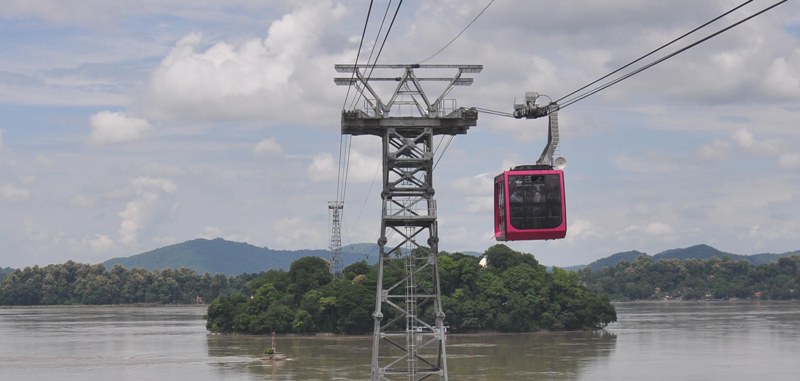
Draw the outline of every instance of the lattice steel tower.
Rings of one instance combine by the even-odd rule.
[[[365,97],[364,109],[342,111],[341,129],[343,134],[380,136],[383,144],[383,177],[381,230],[378,242],[380,252],[375,301],[371,380],[448,380],[446,355],[445,314],[442,308],[438,264],[438,242],[437,215],[433,184],[433,139],[435,135],[465,134],[470,126],[476,126],[478,113],[475,109],[455,108],[454,101],[447,110],[444,97],[456,86],[472,84],[472,78],[463,78],[461,74],[481,72],[482,65],[336,65],[336,71],[349,74],[349,78],[335,78],[336,85],[354,85]],[[392,81],[398,83],[388,102],[383,102],[372,85],[372,81]],[[431,102],[421,87],[423,81],[445,82],[440,96]],[[416,69],[456,71],[448,77],[416,77]],[[399,76],[372,77],[372,71],[403,71]],[[411,116],[401,116],[402,112],[410,110]]]
[[[331,211],[331,234],[330,249],[331,253],[330,264],[330,270],[335,279],[340,279],[342,275],[343,265],[341,234],[341,211],[343,208],[343,201],[329,201],[329,208]]]

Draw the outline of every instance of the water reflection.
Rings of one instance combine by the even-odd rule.
[[[501,380],[542,379],[542,375],[551,380],[575,379],[586,365],[596,361],[603,361],[614,348],[616,341],[616,336],[607,332],[570,332],[550,333],[452,336],[448,343],[450,375],[460,380]]]
[[[450,335],[447,342],[449,375],[451,379],[491,381],[498,380],[544,378],[551,380],[575,379],[586,366],[596,361],[604,361],[613,350],[616,342],[616,335],[605,331],[587,332],[511,334]],[[368,379],[370,371],[371,337],[301,337],[283,336],[278,338],[278,350],[289,357],[284,361],[261,360],[264,349],[270,345],[270,338],[266,336],[247,336],[209,335],[208,342],[209,357],[218,359],[217,365],[220,374],[243,369],[260,379],[285,380],[360,380]]]
[[[657,303],[628,303],[616,305],[619,321],[600,332],[463,335],[448,335],[448,362],[450,379],[459,381],[540,380],[757,380],[761,381],[794,380],[800,372],[797,355],[800,351],[800,302]],[[223,381],[228,380],[291,380],[295,381],[366,380],[370,374],[371,337],[278,337],[278,349],[289,357],[281,362],[262,361],[262,353],[272,340],[267,336],[209,335],[205,328],[204,307],[117,307],[0,308],[0,380],[33,381],[56,379],[60,381],[113,380]]]

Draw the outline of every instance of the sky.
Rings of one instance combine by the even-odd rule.
[[[6,0],[0,3],[0,262],[0,267],[20,267],[74,261],[92,264],[198,238],[222,238],[274,249],[327,249],[331,243],[328,201],[336,199],[341,138],[340,119],[348,87],[334,85],[335,65],[355,62],[369,1],[210,0]],[[650,254],[703,243],[737,255],[800,250],[800,5],[791,1],[620,83],[560,111],[561,155],[566,158],[568,236],[562,240],[508,242],[513,249],[534,254],[542,264],[560,266],[583,264],[621,251],[639,250]],[[451,44],[425,64],[483,64],[472,85],[456,88],[446,96],[458,105],[509,112],[530,91],[560,98],[741,3],[727,0],[549,2],[522,0],[497,0]],[[520,120],[481,113],[477,125],[438,152],[434,179],[441,251],[483,251],[493,244],[492,178],[511,166],[535,162],[546,142],[546,119]],[[382,64],[421,62],[444,46],[477,16],[489,0],[403,1],[378,61]],[[376,242],[380,232],[381,144],[377,136],[352,137],[342,225],[342,244]],[[774,3],[757,0],[654,57],[661,57]],[[379,28],[390,1],[374,1],[359,63],[384,40]],[[383,34],[399,1],[393,1]],[[417,73],[421,75],[448,76],[449,72]]]

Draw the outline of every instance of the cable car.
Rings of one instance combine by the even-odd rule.
[[[495,238],[499,241],[560,239],[565,237],[567,228],[564,177],[563,171],[546,165],[518,166],[495,177],[494,200]]]
[[[542,108],[535,103],[540,94],[528,92],[525,104],[515,105],[514,117],[530,119],[549,116],[548,142],[535,165],[518,166],[495,177],[494,184],[494,223],[495,239],[499,241],[560,239],[566,236],[567,225],[565,192],[563,167],[567,164],[564,158],[551,159],[559,141],[557,113],[560,107],[554,102]]]

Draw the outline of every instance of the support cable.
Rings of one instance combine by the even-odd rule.
[[[702,43],[746,22],[784,3],[789,0],[782,0],[770,6],[731,25],[703,38],[693,43],[670,54],[621,77],[615,80],[568,101],[561,105],[561,109],[565,108],[586,98],[612,86],[641,72],[650,68],[679,54],[684,52]]]
[[[341,135],[340,140],[338,163],[336,201],[339,202],[344,202],[344,195],[346,187],[347,175],[349,171],[350,141],[349,136]],[[372,8],[373,0],[370,0],[368,11],[366,16],[361,38],[355,61],[355,65],[357,65],[362,47]],[[342,111],[344,111],[346,106],[355,73],[351,73],[351,83],[348,87],[345,99],[343,103]],[[344,156],[343,147],[347,145],[346,160],[343,162],[342,160]]]
[[[433,166],[433,169],[435,169],[447,150],[454,137],[454,135],[449,135],[447,142],[444,148],[441,153],[440,153],[438,158],[435,162]],[[435,156],[437,149],[438,151],[438,146],[434,153]],[[441,141],[440,139],[440,143],[441,145]],[[442,140],[444,139],[443,137]]]
[[[499,116],[514,118],[514,114],[512,113],[504,112],[502,111],[492,110],[484,108],[474,107],[475,109],[476,110],[480,112],[489,114]]]
[[[380,38],[381,33],[385,24],[389,11],[391,7],[392,0],[390,0],[387,6],[383,17],[377,33],[369,55],[367,60],[367,64],[372,61],[372,57],[375,52],[375,47],[377,46],[377,42]],[[361,98],[357,97],[353,99],[351,104],[350,109],[355,109],[357,101]],[[363,89],[360,89],[360,91],[363,95]],[[355,72],[354,70],[353,74],[354,76]]]
[[[460,32],[441,48],[430,56],[418,62],[418,64],[422,64],[438,55],[440,53],[447,48],[463,34],[492,4],[495,0],[490,0],[487,4],[470,23],[465,26]]]
[[[377,166],[375,171],[373,175],[372,180],[369,187],[367,192],[363,203],[359,211],[355,220],[352,224],[354,228],[358,223],[363,212],[366,207],[368,200],[375,183],[376,178],[378,173],[381,168],[381,166]]]
[[[342,191],[341,200],[336,200],[344,202],[346,195],[347,184],[349,175],[349,168],[352,142],[352,138],[348,137],[346,144],[346,152],[345,167],[344,176],[342,184]]]
[[[371,10],[373,4],[373,0],[370,0],[368,11],[362,32],[361,38],[355,61],[355,65],[357,65],[360,54],[362,47],[366,31],[369,21]],[[352,86],[352,81],[356,73],[351,73],[351,83],[348,88],[342,109],[344,112],[347,102],[348,97],[349,99],[349,93]]]
[[[404,0],[400,0],[395,11],[391,21],[389,27],[388,27],[380,48],[373,63],[372,64],[369,73],[365,79],[365,83],[369,81],[381,54],[397,16],[400,8]],[[365,90],[361,89],[358,97],[356,103],[364,96],[364,91]]]
[[[619,72],[644,59],[650,56],[697,31],[715,22],[739,9],[753,1],[754,0],[749,0],[723,14],[718,16],[711,20],[697,27],[650,52],[623,66],[588,84],[562,97],[555,102],[558,103],[571,96],[605,79]]]
[[[379,28],[378,29],[378,33],[375,37],[375,44],[373,44],[367,59],[367,65],[372,60],[372,56],[375,51],[375,47],[379,39],[388,15],[392,5],[392,0],[389,0],[389,4],[386,6],[386,10],[383,14],[383,19]],[[379,167],[378,167],[372,177],[372,181],[370,184],[369,189],[364,197],[364,202],[359,211],[353,226],[357,225],[365,208],[377,176]],[[372,69],[374,69],[380,56],[380,52],[383,51],[383,45],[385,44],[393,25],[398,12],[403,1],[401,0],[397,7],[394,15],[381,45],[381,48],[378,52],[378,56],[375,57],[375,61],[372,65]],[[354,109],[359,100],[364,94],[364,90],[359,88],[359,96],[354,99],[350,106],[350,107]],[[349,166],[350,160],[349,156],[350,150],[348,146],[348,174],[349,172]],[[347,186],[347,174],[345,176],[345,193]],[[353,71],[353,75],[355,75],[355,71]],[[370,71],[370,75],[372,75],[372,71]],[[367,81],[369,81],[368,77]]]

